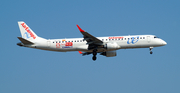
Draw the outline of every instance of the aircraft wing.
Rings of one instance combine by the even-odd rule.
[[[87,44],[92,45],[102,45],[103,43],[104,42],[99,39],[93,36],[87,32],[86,32],[83,30],[77,25],[78,28],[83,35],[85,41],[86,39],[87,43]]]

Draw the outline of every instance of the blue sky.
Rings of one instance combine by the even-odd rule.
[[[1,13],[0,20],[1,50],[0,57],[0,93],[121,93],[180,93],[180,66],[179,49],[180,45],[178,42],[180,31],[180,0],[109,0],[50,0],[43,0],[39,1],[35,0],[5,0],[0,2],[0,9]],[[116,57],[108,58],[98,55],[97,61],[92,61],[92,55],[84,56],[79,55],[78,52],[66,52],[68,53],[46,51],[20,47],[15,44],[20,41],[16,38],[21,35],[18,26],[17,21],[25,21],[37,35],[48,39],[59,38],[69,38],[82,37],[82,34],[78,31],[77,24],[86,31],[95,36],[111,36],[130,35],[149,34],[156,35],[164,40],[168,43],[166,46],[154,48],[153,51],[153,55],[149,55],[149,49],[140,49],[118,50]]]

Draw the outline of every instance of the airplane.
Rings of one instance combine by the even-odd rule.
[[[22,21],[18,21],[18,23],[21,34],[22,37],[17,37],[21,42],[16,44],[19,46],[27,47],[32,48],[44,50],[62,52],[77,51],[84,56],[85,55],[93,54],[92,60],[93,58],[94,62],[97,58],[96,56],[98,52],[101,55],[108,57],[113,57],[117,55],[115,50],[124,49],[143,48],[149,48],[150,50],[150,54],[154,53],[152,51],[152,50],[154,47],[158,47],[166,45],[167,43],[163,40],[159,38],[154,35],[138,35],[120,36],[116,36],[100,37],[96,37],[90,34],[84,30],[79,27],[79,25],[76,25],[83,36],[83,38],[78,38],[58,39],[47,39],[37,36],[33,31],[26,23]]]

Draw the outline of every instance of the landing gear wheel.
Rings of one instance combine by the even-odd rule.
[[[95,61],[97,58],[98,57],[94,56],[91,58]]]
[[[93,55],[92,59],[95,61],[97,59],[96,54],[97,56],[97,49],[94,49],[93,51]]]
[[[152,50],[150,53],[151,54],[153,54]]]
[[[154,47],[149,47],[150,51],[150,54],[153,54],[152,50],[153,48]]]

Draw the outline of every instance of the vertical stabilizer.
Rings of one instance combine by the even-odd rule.
[[[36,39],[37,39],[38,36],[34,33],[26,23],[22,21],[19,21],[18,23],[20,30],[22,38],[32,41]]]

